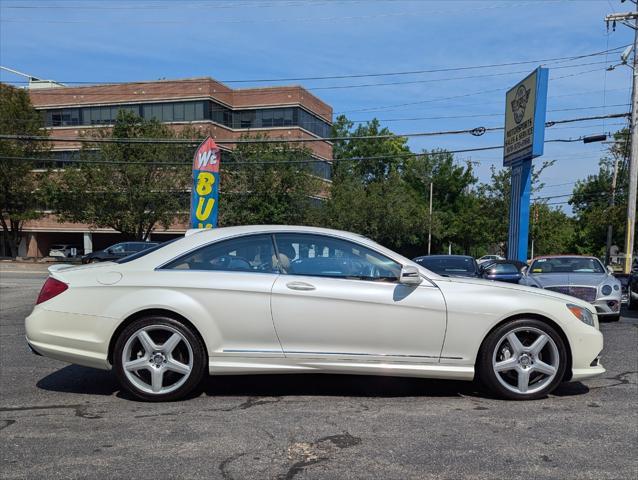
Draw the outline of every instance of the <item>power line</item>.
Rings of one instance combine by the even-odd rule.
[[[453,119],[466,118],[474,118],[504,116],[504,113],[491,113],[487,114],[481,114],[463,115],[447,116],[425,117],[396,118],[386,119],[376,119],[380,122],[410,121],[431,120]],[[613,105],[607,105],[589,106],[572,108],[554,109],[547,110],[548,113],[585,110],[618,107],[629,107],[631,104],[615,104]],[[347,119],[354,123],[364,123],[369,122],[374,119],[357,119],[359,120]]]
[[[297,81],[322,80],[393,76],[415,75],[420,74],[449,72],[491,68],[497,68],[511,66],[535,64],[545,64],[551,62],[579,60],[580,59],[603,55],[616,52],[625,48],[630,44],[626,44],[606,50],[593,52],[585,54],[523,61],[497,63],[457,67],[443,67],[418,70],[353,74],[298,77],[263,78],[253,79],[229,79],[219,80],[219,82],[226,83],[249,83],[272,82]],[[108,82],[68,81],[60,80],[61,83],[89,84],[94,85],[116,85],[126,83],[155,83],[154,81],[138,82]],[[187,79],[182,81],[201,82],[203,79]]]
[[[433,79],[390,82],[347,85],[337,85],[310,87],[301,87],[305,90],[310,91],[336,90],[347,89],[391,86],[445,82],[461,80],[524,74],[529,73],[526,69],[517,71],[503,72],[456,77],[437,78]],[[72,97],[83,94],[74,89],[72,92],[65,92],[63,88],[58,88],[45,91],[35,91],[48,96],[67,96]],[[609,62],[604,61],[600,62],[592,62],[551,67],[552,70],[576,68],[584,66],[607,64]],[[293,91],[297,91],[300,87],[266,87],[269,93],[287,93]],[[263,95],[264,91],[249,91],[235,90],[228,93],[234,96],[254,96]],[[89,96],[108,97],[120,97],[124,94],[120,92],[91,92]],[[161,95],[180,94],[184,94],[183,90],[162,90]],[[20,84],[29,84],[29,80],[18,80],[11,83]],[[119,85],[133,85],[137,82],[123,83]],[[175,80],[175,82],[182,82],[190,80]],[[72,82],[60,82],[63,83],[74,83]],[[74,87],[77,88],[88,88],[86,87]],[[255,87],[255,89],[260,89],[260,87]]]
[[[480,95],[491,93],[502,92],[507,88],[505,87],[494,89],[472,92],[445,97],[441,97],[418,101],[412,102],[407,102],[398,104],[394,104],[378,107],[371,107],[360,109],[347,110],[335,113],[337,114],[361,112],[384,111],[396,110],[396,109],[408,106],[418,105],[441,101],[456,99]],[[581,72],[574,73],[550,79],[553,81],[601,71],[600,69],[594,69]]]
[[[331,160],[320,160],[320,159],[265,162],[238,162],[244,164],[276,164],[297,163],[301,164],[308,163],[335,163],[345,161],[361,161],[391,159],[406,158],[417,158],[458,153],[463,153],[494,150],[502,149],[504,145],[494,145],[496,146],[479,147],[450,150],[441,149],[436,151],[417,153],[410,153],[361,157],[335,158]],[[81,160],[37,157],[20,157],[2,156],[0,159],[5,160],[12,160],[47,161],[63,163],[112,163],[109,161]],[[185,162],[139,162],[145,165],[161,165],[165,166],[178,165],[190,165],[192,161],[190,158]],[[563,139],[546,139],[544,143],[552,143],[559,142],[570,143],[582,141],[583,137]],[[114,161],[117,164],[129,164],[129,162],[123,161],[122,162]]]
[[[480,136],[489,131],[503,130],[503,127],[476,127],[471,129],[408,133],[400,134],[369,135],[336,137],[291,138],[233,139],[214,139],[217,144],[256,144],[279,143],[297,143],[328,142],[362,140],[372,140],[434,136],[465,134],[471,134],[475,136]],[[55,137],[31,135],[18,135],[0,134],[0,140],[32,141],[82,143],[163,144],[175,144],[198,145],[202,139],[140,138],[123,138]],[[546,122],[547,126],[559,124],[611,118],[620,118],[627,117],[629,113],[616,113],[612,114],[558,120]],[[571,140],[554,140],[558,141],[573,141]]]

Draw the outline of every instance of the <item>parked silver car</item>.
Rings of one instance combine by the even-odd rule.
[[[80,248],[75,245],[63,244],[55,244],[51,246],[49,252],[49,256],[56,258],[69,258],[77,256],[81,252]]]
[[[600,317],[610,320],[618,320],[620,315],[621,297],[621,282],[613,276],[612,272],[608,271],[596,257],[576,256],[564,256],[550,256],[535,258],[519,283],[530,286],[542,288],[573,296],[592,303]]]

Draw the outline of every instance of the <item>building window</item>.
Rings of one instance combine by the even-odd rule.
[[[184,103],[180,102],[173,104],[174,121],[184,121],[184,111],[185,113]]]
[[[171,102],[153,103],[138,105],[119,105],[43,110],[42,112],[46,127],[88,125],[109,125],[114,123],[117,118],[119,110],[123,110],[139,115],[148,120],[153,119],[162,122],[185,121],[189,122],[207,120],[235,129],[264,128],[298,126],[307,130],[320,137],[330,137],[331,127],[329,123],[300,107],[270,108],[250,109],[234,111],[212,101],[185,101],[183,102]]]

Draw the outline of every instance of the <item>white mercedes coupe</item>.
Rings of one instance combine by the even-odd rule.
[[[510,399],[535,399],[549,394],[560,382],[587,378],[605,372],[598,359],[604,344],[595,309],[588,302],[547,290],[478,279],[442,277],[364,237],[352,233],[311,227],[275,226],[244,226],[187,232],[186,236],[114,262],[62,268],[53,266],[26,324],[27,341],[34,353],[77,364],[114,371],[122,387],[135,396],[148,401],[166,401],[182,398],[198,386],[206,373],[219,375],[317,372],[405,376],[480,381],[498,396]]]

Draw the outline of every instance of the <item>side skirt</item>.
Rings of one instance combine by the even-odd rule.
[[[209,371],[210,375],[273,374],[304,373],[326,373],[397,376],[465,380],[472,380],[474,376],[474,366],[447,365],[438,363],[434,364],[401,363],[397,362],[362,362],[320,359],[286,358],[255,358],[219,356],[211,356],[209,360]]]

